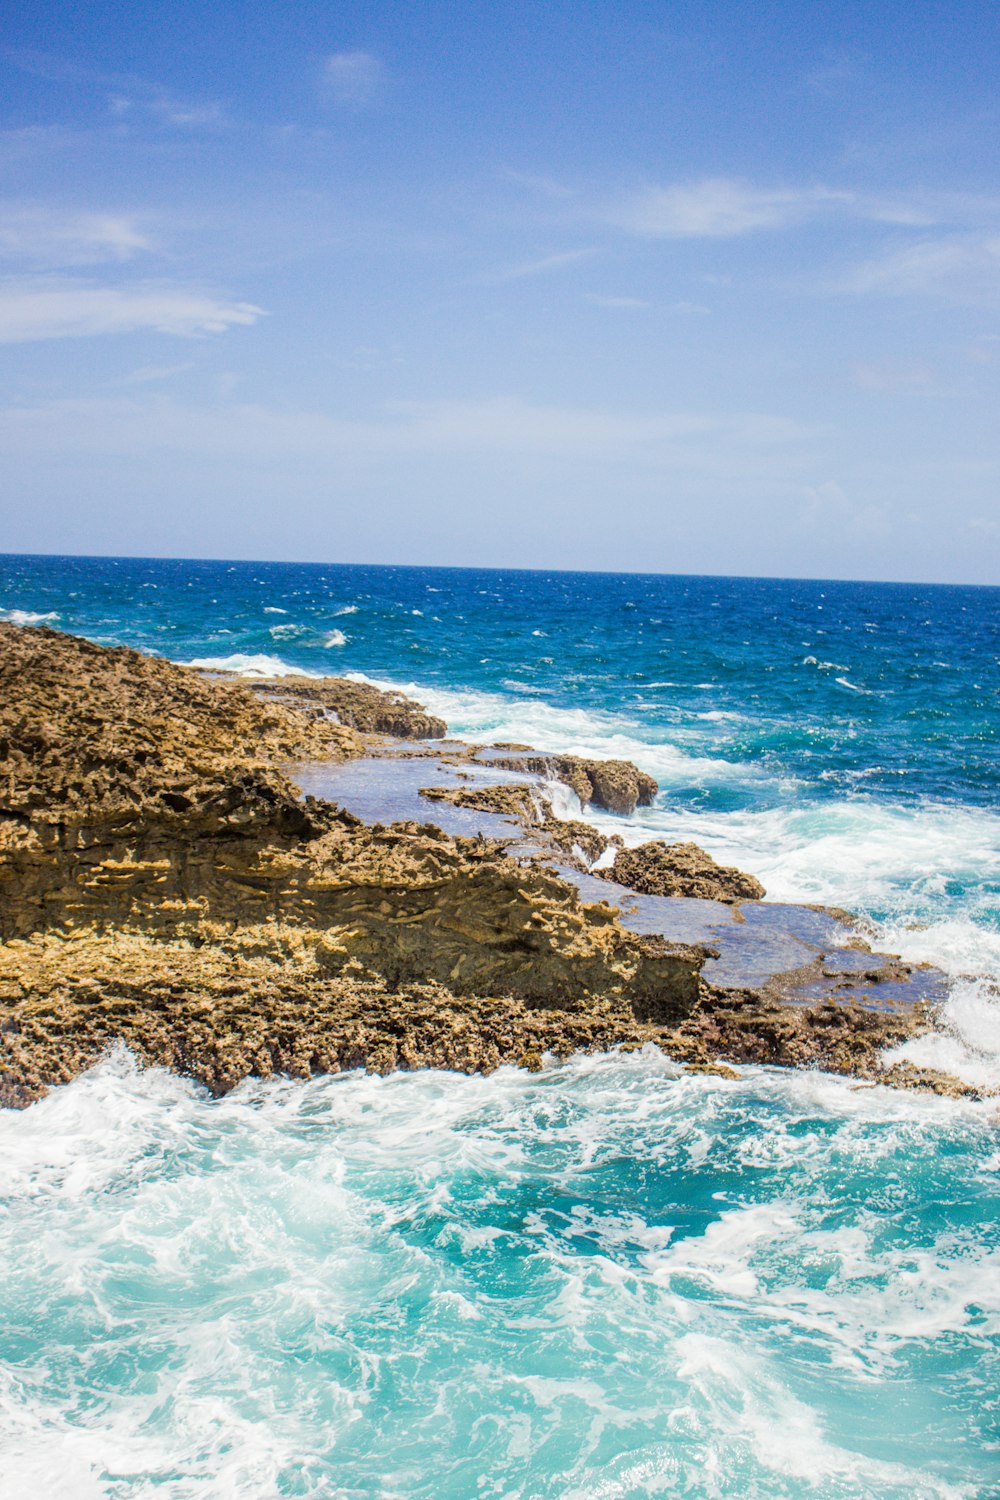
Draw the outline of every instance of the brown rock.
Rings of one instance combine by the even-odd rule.
[[[616,813],[631,814],[639,806],[651,805],[659,787],[654,779],[641,771],[632,762],[621,760],[593,760],[573,755],[548,756],[533,754],[529,755],[491,757],[491,765],[561,780],[575,792],[584,808],[590,804]]]
[[[364,733],[381,734],[403,739],[439,739],[447,735],[447,726],[443,720],[427,713],[423,707],[396,690],[383,690],[372,685],[334,677],[321,679],[291,676],[275,680],[254,681],[249,688],[260,697],[296,708],[335,714],[339,722]]]
[[[688,897],[732,903],[743,899],[754,900],[763,898],[766,890],[756,878],[735,868],[718,865],[707,852],[694,843],[669,844],[653,841],[639,846],[620,850],[611,866],[594,872],[643,894]]]

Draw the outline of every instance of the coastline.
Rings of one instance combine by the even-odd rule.
[[[690,1068],[724,1072],[747,1062],[811,1068],[975,1098],[982,1092],[937,1070],[881,1062],[884,1051],[930,1029],[935,976],[872,953],[836,912],[823,919],[844,927],[832,946],[852,959],[839,972],[818,947],[810,966],[776,967],[762,983],[712,983],[705,969],[721,959],[718,946],[628,926],[628,901],[679,901],[683,918],[711,919],[727,941],[766,907],[751,876],[721,868],[691,845],[621,851],[585,821],[557,818],[545,785],[554,778],[575,796],[626,818],[657,786],[631,763],[535,754],[528,745],[497,745],[485,762],[481,749],[445,739],[446,726],[405,697],[337,678],[241,682],[45,629],[1,625],[0,671],[10,685],[4,706],[0,1103],[25,1106],[123,1042],[140,1062],[164,1065],[222,1094],[246,1077],[441,1067],[487,1073],[506,1062],[537,1070],[546,1056],[654,1045]],[[354,765],[377,791],[376,774],[406,762],[417,767],[417,816],[365,820],[345,801],[308,794],[308,776]],[[456,807],[473,816],[467,834],[438,827]],[[909,986],[905,1000],[885,1001],[895,985]]]

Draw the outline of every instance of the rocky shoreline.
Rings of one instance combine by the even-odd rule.
[[[625,817],[657,795],[656,782],[628,763],[542,755],[525,746],[470,747],[447,739],[447,726],[404,697],[343,679],[293,679],[249,684],[40,628],[0,624],[0,1105],[24,1106],[83,1071],[116,1043],[223,1093],[248,1076],[427,1067],[489,1071],[506,1062],[537,1069],[544,1056],[655,1044],[692,1067],[725,1072],[742,1062],[811,1067],[954,1094],[976,1092],[944,1074],[881,1062],[883,1050],[929,1028],[933,1012],[910,983],[906,1003],[870,1004],[851,981],[719,985],[706,976],[719,950],[628,925],[621,894],[672,899],[743,922],[742,902],[764,907],[760,883],[691,845],[626,847],[583,820],[556,818],[543,782],[561,781],[580,801]],[[414,761],[427,816],[367,821],[339,799],[303,795],[300,768],[396,765]],[[484,822],[468,837],[435,824],[461,811]],[[872,985],[900,976],[881,955],[864,970]]]

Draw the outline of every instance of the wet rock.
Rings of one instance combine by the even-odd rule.
[[[574,791],[584,808],[590,805],[609,811],[627,815],[633,813],[637,806],[650,806],[658,791],[658,785],[654,779],[641,771],[631,762],[623,760],[595,760],[573,755],[559,755],[519,754],[516,758],[508,755],[491,756],[490,763],[496,766],[560,780]]]
[[[388,735],[400,739],[441,739],[447,734],[447,726],[443,720],[430,714],[420,705],[396,690],[382,690],[373,685],[332,677],[319,680],[305,677],[290,676],[275,680],[254,681],[249,688],[259,697],[300,709],[313,709],[325,714],[334,714],[339,722],[365,733]]]
[[[525,782],[487,785],[433,786],[420,788],[420,795],[431,800],[497,815],[513,817],[530,826],[537,821],[539,799],[537,789]]]
[[[612,866],[593,872],[643,894],[676,897],[688,897],[732,903],[737,901],[762,899],[766,893],[763,885],[754,877],[735,868],[718,865],[707,852],[694,843],[669,844],[653,841],[633,848],[619,849]]]

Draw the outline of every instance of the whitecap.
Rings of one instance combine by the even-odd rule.
[[[348,638],[342,631],[336,629],[328,633],[323,644],[327,648],[334,648],[341,647],[347,644]]]
[[[358,606],[354,604],[347,604],[333,611],[334,617],[347,616],[358,612]]]
[[[208,671],[225,672],[246,677],[280,677],[292,675],[320,677],[324,674],[288,664],[280,658],[264,654],[253,654],[236,653],[223,657],[204,657],[192,659],[180,664]]]
[[[976,1087],[995,1091],[1000,1089],[1000,987],[987,979],[956,981],[936,1020],[935,1029],[929,1033],[904,1043],[884,1054],[886,1062],[907,1061],[918,1066],[939,1069]]]
[[[36,612],[12,608],[14,609],[0,609],[0,613],[8,622],[18,626],[30,626],[42,624],[59,620],[60,616],[57,612]]]

